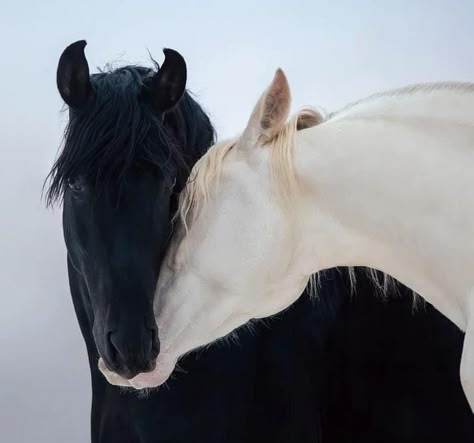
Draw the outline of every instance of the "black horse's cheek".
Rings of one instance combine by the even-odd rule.
[[[49,174],[48,203],[52,204],[63,196],[63,229],[70,271],[70,284],[76,311],[83,311],[81,328],[88,344],[89,352],[102,357],[109,368],[128,379],[153,369],[160,347],[153,309],[153,298],[160,267],[171,233],[172,184],[179,177],[183,178],[203,151],[212,144],[214,132],[208,118],[193,99],[185,93],[186,67],[184,60],[176,51],[167,50],[164,67],[155,74],[150,68],[131,66],[90,75],[84,52],[85,42],[79,41],[67,47],[60,58],[57,73],[57,88],[71,111],[63,149]]]

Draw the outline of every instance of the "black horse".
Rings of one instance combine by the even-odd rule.
[[[50,174],[49,203],[63,200],[63,230],[68,253],[68,272],[73,303],[87,347],[92,379],[92,439],[94,443],[236,442],[381,442],[421,441],[442,442],[460,432],[456,442],[464,443],[462,435],[473,435],[473,422],[457,378],[461,338],[456,330],[431,309],[413,319],[409,297],[396,300],[403,308],[391,311],[373,297],[374,289],[360,276],[358,301],[351,301],[346,279],[331,271],[323,281],[320,301],[303,297],[293,307],[267,323],[256,324],[254,333],[240,331],[240,345],[217,346],[181,359],[183,373],[146,397],[109,385],[97,368],[99,355],[111,369],[129,378],[140,372],[153,369],[160,348],[152,306],[154,287],[172,229],[172,214],[191,167],[214,141],[214,130],[206,114],[186,90],[186,64],[176,51],[166,50],[164,66],[153,69],[131,66],[90,75],[82,40],[67,47],[59,60],[57,83],[60,94],[69,107],[70,119],[65,135],[65,145]],[[372,336],[383,337],[392,345],[373,348]],[[407,323],[406,334],[392,335],[401,328],[389,325],[400,321]],[[398,366],[417,361],[403,379]],[[452,358],[441,360],[441,347],[452,348]]]

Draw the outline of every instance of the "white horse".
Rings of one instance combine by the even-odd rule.
[[[314,272],[337,266],[365,266],[381,270],[415,290],[466,333],[460,373],[466,396],[474,410],[474,84],[448,83],[424,84],[378,94],[349,106],[323,119],[314,111],[302,111],[287,122],[290,103],[289,85],[283,72],[278,69],[271,84],[259,100],[242,135],[233,141],[216,145],[197,163],[180,200],[181,228],[174,237],[158,281],[155,308],[162,349],[154,372],[140,375],[129,381],[120,379],[100,365],[111,382],[140,388],[160,385],[169,377],[179,357],[193,349],[212,342],[253,318],[269,316],[284,309],[298,298]]]

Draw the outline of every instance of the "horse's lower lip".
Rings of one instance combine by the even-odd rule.
[[[154,388],[156,389],[159,388],[160,385],[154,386],[154,385],[152,386],[146,383],[142,383],[135,381],[134,382],[132,378],[130,381],[129,379],[130,384],[134,389],[138,390]]]
[[[156,373],[148,372],[143,372],[130,379],[129,380],[129,381],[133,387],[139,388],[154,387],[158,386],[160,385],[156,382],[160,379]]]
[[[111,371],[115,373],[128,380],[132,379],[142,374],[148,374],[154,371],[156,367],[156,359],[149,362],[144,365],[139,365],[142,366],[135,369],[124,368],[122,367],[117,367],[108,363],[108,362],[103,359],[105,366]]]
[[[167,381],[171,373],[175,366],[162,365],[159,361],[157,366],[154,371],[148,372],[143,372],[128,380],[132,387],[136,389],[155,388],[161,385]]]
[[[109,369],[102,358],[99,358],[98,365],[98,367],[100,371],[111,385],[122,386],[127,387],[131,386],[129,381],[116,373]]]
[[[110,371],[118,374],[120,371],[120,369],[116,368],[115,365],[112,364],[102,357],[100,359],[102,362],[105,368]]]

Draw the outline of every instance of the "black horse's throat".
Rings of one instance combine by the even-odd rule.
[[[64,146],[49,175],[48,204],[63,201],[63,227],[70,265],[70,280],[73,297],[82,297],[89,330],[99,354],[110,369],[127,378],[152,370],[159,351],[159,335],[153,315],[153,297],[160,266],[172,231],[171,221],[179,190],[183,187],[193,165],[214,140],[214,131],[206,114],[186,91],[186,63],[176,51],[165,49],[165,62],[160,69],[130,66],[91,75],[84,53],[85,41],[79,41],[67,47],[60,58],[57,74],[57,88],[69,108],[70,119],[65,134]],[[75,300],[76,312],[79,301]]]

